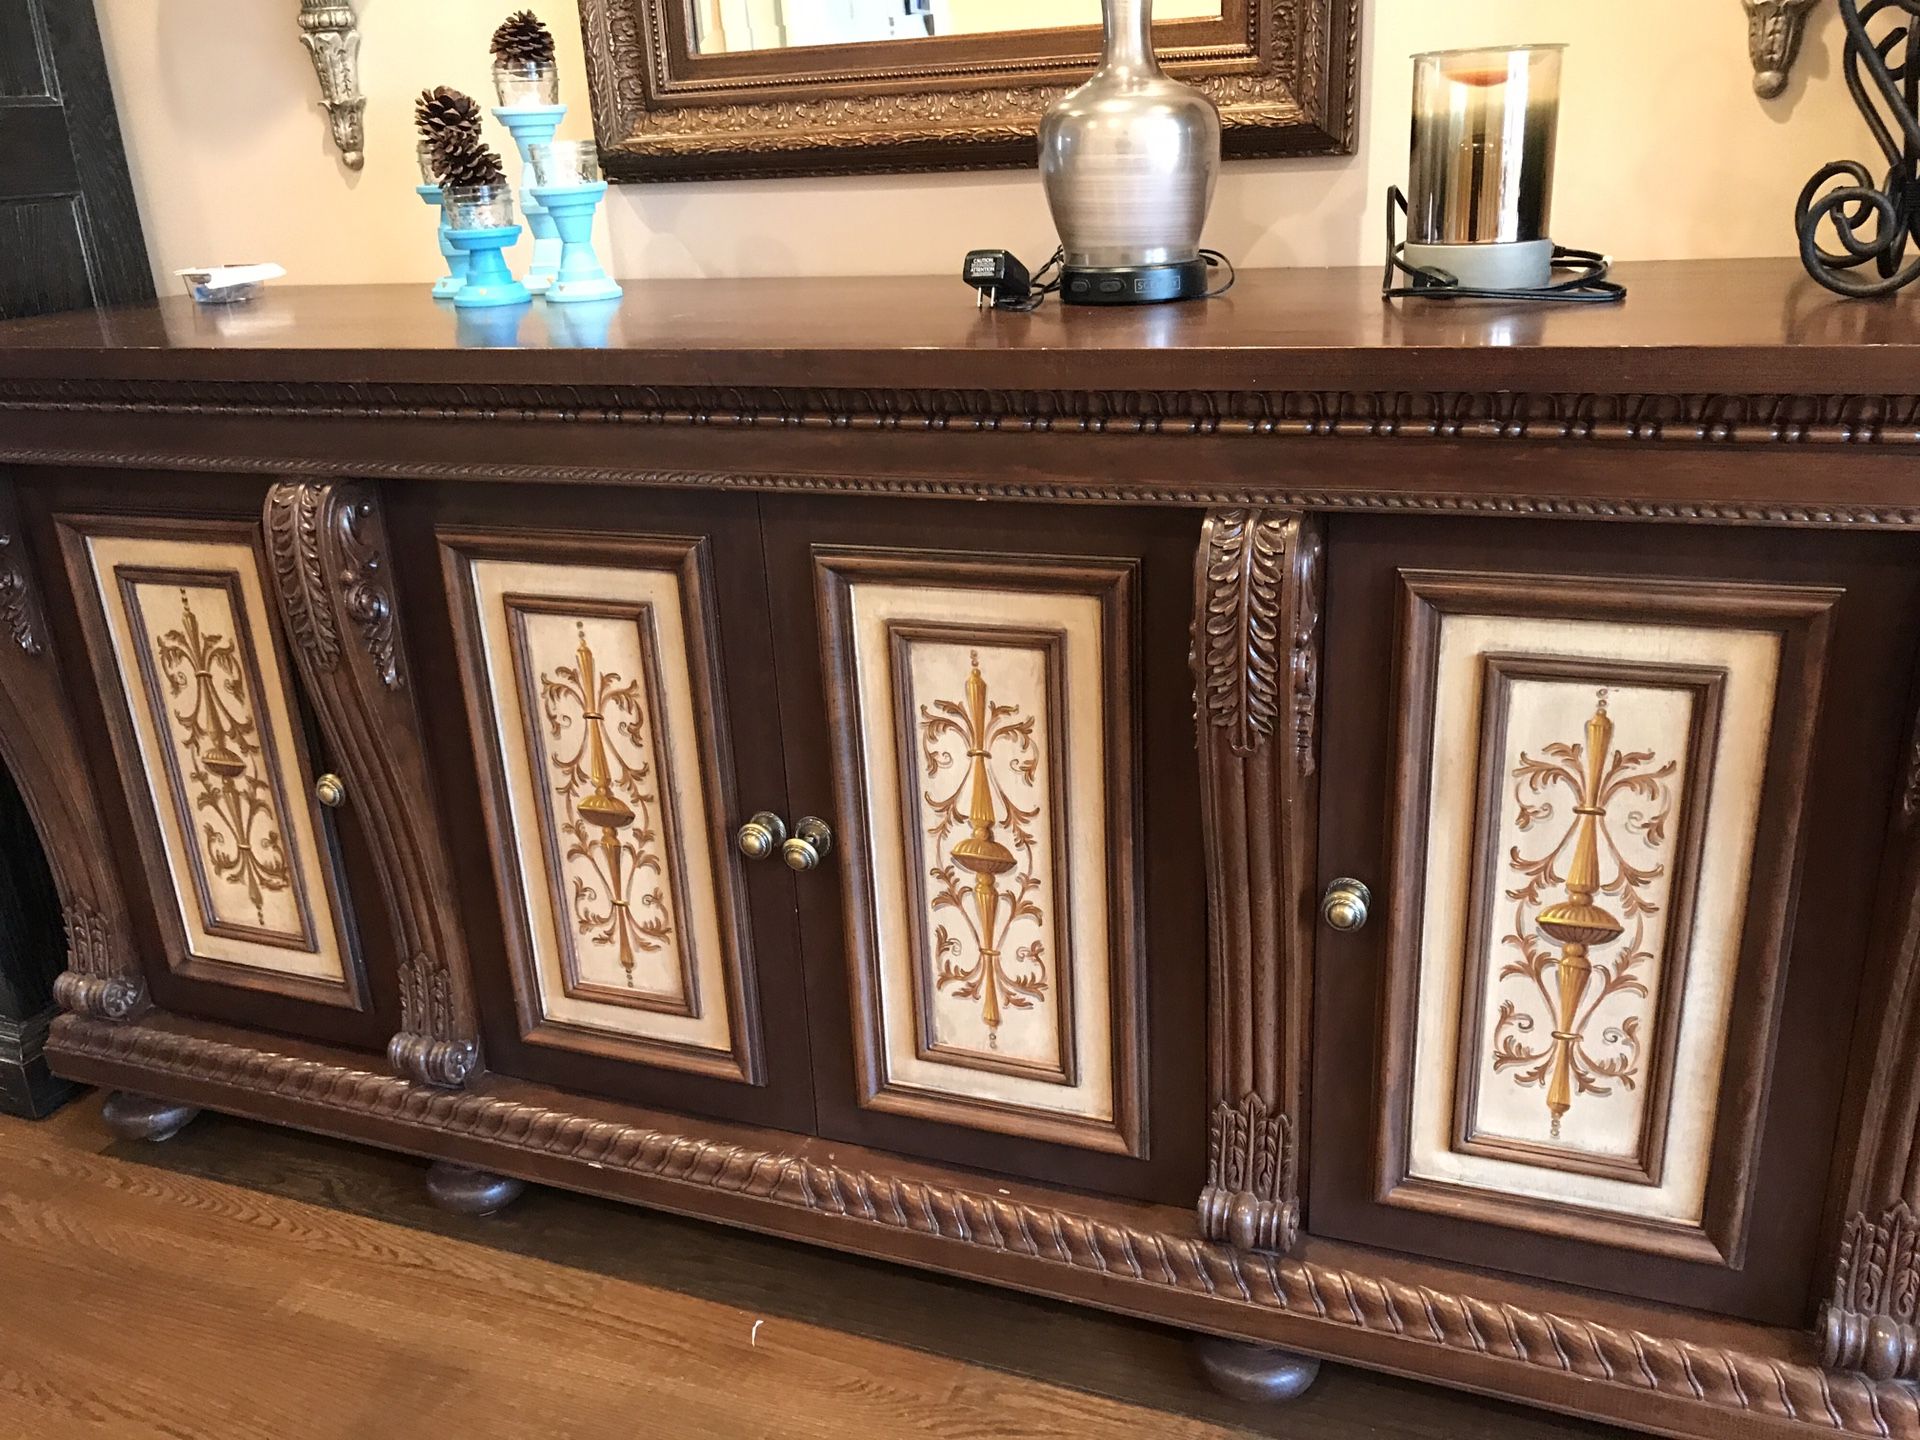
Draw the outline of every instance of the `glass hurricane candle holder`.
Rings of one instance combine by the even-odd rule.
[[[553,62],[519,61],[495,62],[492,72],[499,104],[504,107],[557,105],[559,91],[557,67]]]
[[[529,290],[512,275],[502,252],[520,236],[520,226],[514,222],[512,189],[504,185],[445,188],[443,199],[449,241],[468,257],[464,282],[452,298],[456,307],[469,308],[516,304],[530,299]]]
[[[1552,252],[1549,224],[1563,46],[1544,45],[1435,52],[1414,56],[1413,124],[1408,187],[1408,261],[1444,270],[1477,288],[1535,288],[1549,284]]]
[[[529,156],[537,181],[529,189],[530,197],[540,205],[556,228],[561,244],[557,273],[543,293],[548,302],[604,301],[619,298],[623,289],[605,273],[591,245],[593,216],[608,187],[600,177],[597,148],[592,142],[551,141],[530,145]]]

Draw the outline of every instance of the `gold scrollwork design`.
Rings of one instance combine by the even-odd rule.
[[[1512,846],[1507,868],[1523,882],[1504,893],[1515,902],[1514,928],[1502,941],[1519,954],[1500,969],[1499,980],[1524,979],[1544,1004],[1548,1044],[1529,1043],[1542,1018],[1527,1005],[1503,996],[1493,1037],[1493,1070],[1514,1072],[1518,1085],[1544,1085],[1555,1139],[1576,1094],[1603,1096],[1637,1085],[1647,1020],[1636,1007],[1591,1033],[1597,1012],[1617,996],[1648,998],[1645,971],[1655,958],[1647,942],[1647,920],[1661,908],[1647,896],[1666,864],[1637,865],[1627,859],[1610,825],[1610,810],[1622,795],[1639,796],[1653,811],[1634,809],[1619,823],[1651,852],[1665,844],[1673,803],[1670,781],[1678,762],[1659,763],[1654,751],[1610,752],[1614,730],[1603,687],[1585,727],[1585,743],[1549,743],[1536,760],[1523,751],[1512,774],[1517,828],[1526,833],[1554,818],[1555,805],[1544,793],[1562,787],[1575,796],[1571,816],[1551,848],[1531,858]],[[1629,921],[1633,933],[1610,963],[1596,962],[1593,952],[1626,936]],[[1601,894],[1614,898],[1626,921],[1596,902]],[[1564,886],[1565,899],[1542,905],[1544,893]],[[1558,952],[1540,943],[1534,932],[1558,943]],[[1602,847],[1614,873],[1603,877]],[[1558,864],[1572,846],[1564,876]]]
[[[243,887],[261,925],[265,925],[265,894],[289,889],[292,877],[269,782],[262,772],[263,751],[251,711],[243,662],[232,638],[203,630],[185,589],[180,590],[181,624],[153,638],[156,656],[170,694],[176,701],[186,694],[185,708],[171,712],[190,760],[194,809],[203,812],[202,847],[215,875]]]
[[[927,832],[935,847],[929,875],[940,887],[929,897],[932,911],[953,910],[973,942],[971,964],[964,959],[965,939],[937,923],[932,943],[936,990],[952,989],[956,998],[979,1000],[990,1047],[997,1048],[1003,1009],[1030,1009],[1045,1000],[1049,982],[1044,935],[1036,932],[1009,952],[1016,927],[1027,922],[1037,932],[1046,918],[1034,896],[1043,887],[1034,862],[1036,838],[1031,827],[1040,807],[1022,808],[1007,790],[1009,780],[1029,790],[1036,785],[1040,756],[1034,737],[1035,716],[1020,717],[1021,706],[991,701],[977,652],[971,652],[964,702],[944,698],[920,707],[920,741],[928,782],[956,764],[950,744],[964,749],[967,764],[949,793],[922,792],[936,819]],[[949,836],[963,827],[967,833],[949,846]],[[1011,848],[997,837],[1003,827],[1012,842]]]
[[[645,757],[645,715],[639,678],[623,683],[616,672],[600,671],[581,622],[576,622],[578,641],[575,666],[558,665],[540,678],[543,711],[552,737],[558,741],[573,724],[576,709],[585,728],[572,755],[553,754],[550,762],[560,778],[554,789],[569,813],[559,826],[569,841],[564,863],[573,868],[571,904],[578,932],[600,944],[614,944],[627,985],[632,989],[638,954],[661,951],[673,942],[673,921],[664,890],[664,863],[657,848],[662,841],[654,819],[657,796],[647,788],[654,769]],[[630,743],[637,757],[630,760],[608,730],[608,716],[616,716],[612,731]],[[652,876],[655,883],[636,894],[642,876]]]

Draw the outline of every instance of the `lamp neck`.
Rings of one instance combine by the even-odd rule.
[[[1152,71],[1158,69],[1152,42],[1152,0],[1103,0],[1105,47],[1102,64],[1107,69]]]

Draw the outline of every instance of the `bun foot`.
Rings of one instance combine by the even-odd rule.
[[[123,1091],[114,1091],[106,1098],[101,1113],[106,1127],[116,1138],[158,1143],[172,1138],[200,1113],[199,1107]]]
[[[1319,1359],[1274,1348],[1203,1335],[1192,1338],[1191,1352],[1197,1370],[1213,1388],[1231,1398],[1249,1402],[1277,1403],[1295,1399],[1310,1387],[1320,1371]]]
[[[518,1198],[525,1188],[525,1183],[517,1179],[438,1160],[430,1166],[426,1178],[426,1189],[433,1203],[444,1210],[469,1216],[485,1216],[501,1210]]]

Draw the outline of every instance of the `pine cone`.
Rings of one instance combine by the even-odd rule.
[[[511,15],[498,27],[491,39],[491,51],[500,62],[518,65],[539,63],[552,64],[555,58],[555,44],[551,33],[542,21],[530,10],[522,10]]]
[[[449,189],[479,186],[498,186],[505,184],[505,175],[500,156],[475,135],[463,132],[449,132],[432,140],[433,167],[442,186]]]
[[[462,134],[478,139],[481,132],[482,118],[480,108],[474,99],[445,85],[421,93],[416,102],[416,127],[423,138],[437,145],[442,138]]]

